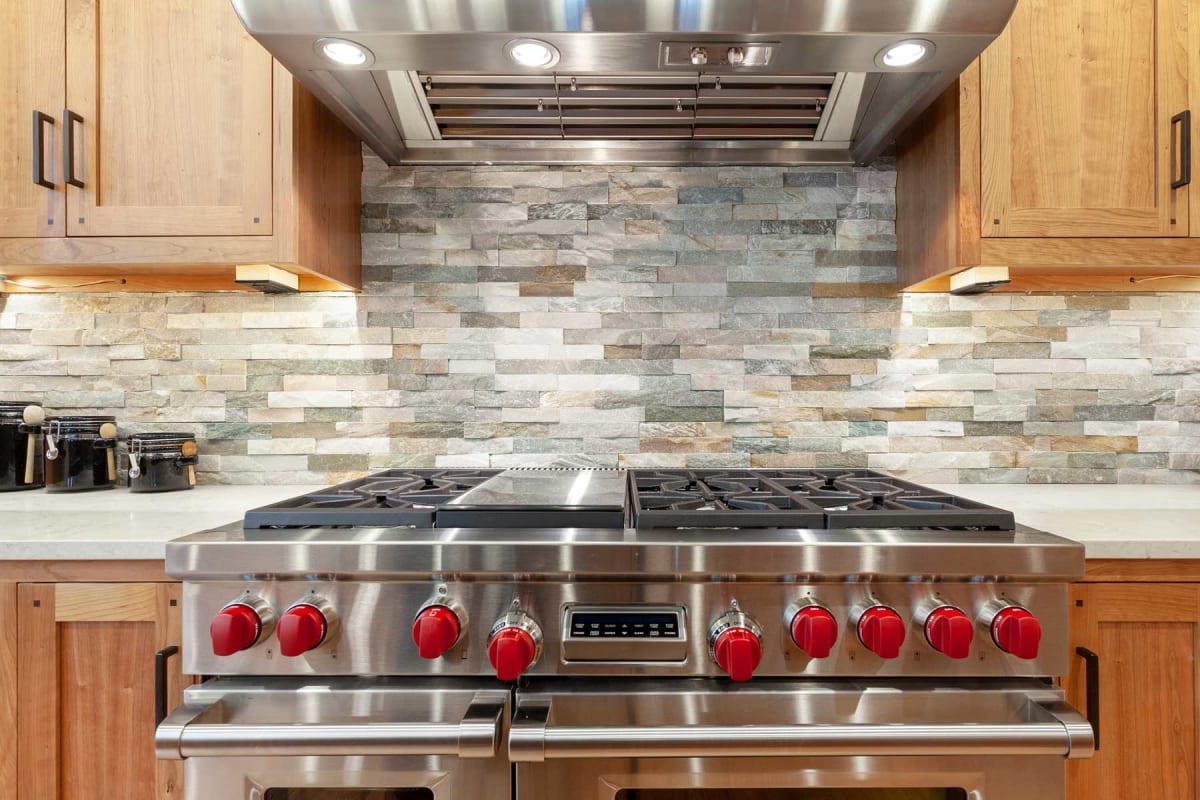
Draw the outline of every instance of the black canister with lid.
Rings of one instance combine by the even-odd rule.
[[[115,426],[115,416],[64,416],[48,418],[45,425],[45,484],[48,492],[69,492],[110,489],[116,485],[116,437],[101,436],[101,430],[107,425]]]
[[[42,424],[27,424],[26,419],[43,419],[44,415],[39,402],[20,400],[0,400],[0,492],[42,488],[44,484],[43,475],[43,465],[41,456]],[[34,414],[27,414],[27,409],[33,410]]]
[[[195,472],[197,457],[197,447],[194,435],[187,433],[140,433],[129,436],[122,460],[121,473],[122,483],[126,480],[132,492],[165,492],[191,489],[196,485]]]

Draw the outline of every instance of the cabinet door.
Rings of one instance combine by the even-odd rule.
[[[1083,584],[1073,588],[1072,619],[1072,648],[1084,646],[1100,656],[1101,749],[1092,759],[1068,761],[1069,800],[1179,800],[1197,797],[1197,703],[1200,698],[1197,674],[1197,649],[1200,645],[1200,586],[1193,584]],[[1085,679],[1083,659],[1076,659],[1067,683],[1072,706],[1085,709]]]
[[[72,126],[77,176],[84,186],[68,186],[68,233],[72,236],[182,236],[271,234],[272,218],[272,58],[245,33],[228,0],[66,0],[67,107],[83,119]]]
[[[60,167],[61,116],[64,104],[64,0],[3,0],[0,4],[0,238],[59,236],[64,232],[64,199]],[[41,160],[44,166],[44,179],[51,187],[35,184],[34,114],[36,110],[52,118],[40,126],[43,136]]]
[[[1006,32],[982,55],[982,235],[1005,237],[1087,237],[1188,236],[1188,188],[1171,190],[1172,178],[1178,175],[1180,127],[1171,118],[1188,108],[1188,0],[1021,0]]]
[[[154,750],[154,657],[157,650],[180,641],[181,595],[179,584],[19,584],[17,594],[18,652],[18,789],[21,800],[73,800],[77,798],[120,798],[124,800],[159,800],[182,797],[180,762],[156,762]],[[175,659],[169,692],[171,706],[180,702],[181,680]]]

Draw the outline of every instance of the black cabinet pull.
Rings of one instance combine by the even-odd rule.
[[[1179,164],[1180,172],[1179,177],[1172,180],[1171,187],[1173,191],[1191,184],[1191,110],[1186,110],[1171,118],[1172,128],[1180,125],[1179,148]]]
[[[82,123],[84,118],[68,109],[64,109],[64,120],[63,155],[65,183],[80,188],[84,188],[84,183],[80,178],[76,177],[74,155],[75,148],[74,137],[75,123]]]
[[[55,183],[45,177],[45,153],[44,128],[47,123],[54,125],[54,118],[36,109],[33,113],[33,180],[34,184],[52,190],[56,188]]]
[[[1080,646],[1075,649],[1076,654],[1085,660],[1086,686],[1086,714],[1093,731],[1096,751],[1100,751],[1100,660],[1098,654],[1084,647]]]
[[[170,645],[157,652],[155,656],[155,729],[159,726],[168,714],[168,700],[167,695],[169,679],[168,672],[168,663],[170,658],[179,653],[179,647],[175,645]]]

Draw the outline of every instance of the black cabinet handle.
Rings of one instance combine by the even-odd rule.
[[[1172,128],[1180,125],[1179,148],[1179,162],[1180,172],[1179,177],[1172,180],[1171,187],[1173,191],[1191,184],[1191,110],[1186,110],[1171,118]]]
[[[157,652],[155,656],[155,729],[159,726],[168,714],[168,702],[167,693],[169,680],[168,671],[168,663],[170,658],[179,653],[179,647],[175,645],[170,645]]]
[[[44,128],[47,123],[53,125],[55,119],[40,111],[34,110],[33,116],[33,179],[34,184],[52,190],[56,188],[55,183],[45,177],[45,153]]]
[[[1086,714],[1093,730],[1096,751],[1100,751],[1100,660],[1098,654],[1084,647],[1080,646],[1075,649],[1076,654],[1085,660],[1086,684]]]
[[[74,153],[75,149],[74,137],[75,123],[82,123],[84,118],[68,109],[64,109],[64,120],[63,155],[65,183],[80,188],[84,188],[84,182],[75,175]]]

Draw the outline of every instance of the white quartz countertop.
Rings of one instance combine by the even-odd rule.
[[[36,491],[0,493],[0,560],[163,560],[167,540],[241,520],[245,511],[302,494],[319,487],[290,485],[203,485],[189,491],[165,493],[135,494],[121,488],[103,491],[59,494]]]
[[[247,510],[308,492],[319,486],[257,486],[201,486],[187,492],[161,494],[133,494],[125,490],[74,494],[49,494],[37,491],[0,494],[0,560],[85,560],[101,559],[162,560],[166,540],[238,521]],[[1085,543],[1088,558],[1200,558],[1200,486],[1032,485],[948,485],[935,488],[1015,511],[1017,522]]]
[[[1018,523],[1084,543],[1088,559],[1200,559],[1200,485],[1158,486],[1136,485],[992,485],[944,485],[935,488],[995,506],[1013,510]]]

